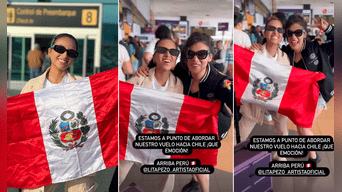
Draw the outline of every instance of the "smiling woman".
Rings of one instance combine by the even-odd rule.
[[[148,77],[133,77],[127,82],[140,86],[152,88],[157,90],[170,92],[177,93],[183,93],[183,86],[182,81],[171,73],[171,69],[175,68],[177,58],[179,54],[179,51],[176,46],[175,42],[170,39],[162,39],[157,42],[154,49],[154,53],[152,59],[148,65],[149,69],[150,68]],[[172,174],[160,174],[158,181],[154,181],[158,183],[154,191],[173,191],[175,176]],[[121,185],[125,179],[129,171],[134,164],[134,163],[140,166],[144,165],[141,163],[125,160],[119,160],[119,185]],[[145,149],[148,154],[150,149]]]
[[[30,80],[25,86],[20,93],[25,93],[55,86],[73,81],[83,77],[71,75],[67,70],[73,63],[74,59],[78,56],[77,50],[78,46],[78,43],[74,36],[64,33],[58,35],[54,37],[51,43],[51,46],[48,51],[48,54],[51,60],[51,67],[47,69],[45,73],[38,77]],[[65,191],[93,191],[97,188],[98,184],[94,183],[94,179],[95,173],[81,178],[66,182],[65,185]],[[52,191],[56,190],[58,183],[57,184],[53,184],[31,189],[24,189],[25,192]],[[70,139],[71,135],[65,135],[65,139]],[[74,137],[78,137],[78,135],[74,133]]]

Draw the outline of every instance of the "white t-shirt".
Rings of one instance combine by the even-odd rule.
[[[152,54],[153,56],[154,52],[154,49],[156,44],[159,39],[157,38],[153,38],[149,43],[149,44],[146,48],[144,52],[147,52]]]
[[[119,80],[125,81],[125,76],[123,72],[122,67],[123,62],[131,60],[130,59],[127,49],[123,46],[124,45],[119,44],[119,51],[118,66],[118,70]]]
[[[165,85],[166,86],[163,86],[159,85],[159,84],[155,78],[156,77],[153,77],[152,82],[152,88],[156,90],[162,91],[166,91],[167,86],[168,88],[169,82],[169,78],[167,81]]]
[[[234,39],[234,44],[236,44],[245,48],[249,47],[251,46],[251,42],[250,38],[247,33],[244,32],[240,30],[236,29],[234,29],[234,35],[233,33]]]
[[[274,59],[272,60],[277,61],[278,56],[276,52],[276,54],[273,58],[267,51],[267,49],[264,53],[264,54],[267,58]]]
[[[62,82],[58,84],[54,84],[52,83],[47,79],[46,78],[44,84],[43,89],[57,86],[58,85],[66,83],[71,82],[66,73],[62,80]]]

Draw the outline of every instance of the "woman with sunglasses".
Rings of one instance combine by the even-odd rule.
[[[217,100],[221,100],[221,109],[218,115],[218,127],[219,139],[221,140],[226,137],[231,124],[231,116],[226,107],[227,106],[232,110],[233,102],[232,85],[227,76],[217,70],[209,64],[212,60],[213,56],[212,40],[211,37],[203,33],[195,32],[188,38],[181,55],[181,62],[179,63],[174,71],[175,75],[179,77],[182,81],[184,86],[184,94],[197,98],[212,101]],[[205,192],[209,191],[209,174],[195,174],[190,182],[183,187],[182,191],[189,191],[196,190],[199,184],[202,191]]]
[[[182,50],[181,59],[180,63],[178,63],[173,71],[174,74],[182,80],[184,88],[183,94],[210,101],[221,100],[221,109],[218,115],[218,127],[219,139],[221,140],[227,136],[231,123],[231,116],[227,109],[227,105],[232,110],[233,104],[232,85],[227,76],[217,70],[209,64],[213,57],[212,41],[211,37],[203,33],[196,32],[191,34]],[[198,175],[193,175],[193,179],[188,184],[183,187],[182,192],[199,190],[201,188],[203,192],[209,192],[209,174],[200,174]],[[137,76],[149,76],[149,69],[145,65],[139,68],[135,74]]]
[[[323,109],[326,109],[327,103],[332,97],[334,93],[334,82],[331,65],[329,61],[329,57],[333,57],[334,51],[334,27],[323,20],[313,18],[315,24],[311,27],[318,27],[319,29],[324,31],[327,36],[328,40],[332,40],[328,43],[320,45],[317,41],[310,42],[306,40],[307,32],[307,24],[303,17],[299,15],[291,15],[286,22],[285,27],[286,33],[286,37],[289,45],[282,47],[282,50],[289,56],[291,65],[296,67],[315,72],[319,71],[323,73],[326,77],[326,78],[318,82],[320,94],[315,114],[315,120],[320,113],[321,113]],[[319,154],[313,151],[309,151],[309,161],[313,161],[317,164],[322,160]],[[308,136],[313,135],[310,128],[306,127],[307,128],[297,126],[297,130],[299,135],[303,135]]]
[[[157,90],[183,94],[183,85],[180,79],[176,77],[171,73],[171,69],[175,68],[177,58],[179,54],[176,43],[171,39],[161,39],[156,43],[152,59],[148,65],[149,71],[149,75],[146,77],[141,76],[139,77],[133,77],[126,82],[141,86],[152,88]],[[155,191],[163,191],[168,192],[173,190],[175,174],[163,174],[159,176],[159,180],[156,186]],[[123,160],[119,160],[119,186],[123,182],[134,163],[142,167],[143,163],[137,163],[130,161]]]
[[[30,80],[24,87],[20,93],[25,93],[55,86],[82,78],[82,77],[70,74],[67,70],[72,64],[74,60],[78,55],[77,48],[78,50],[78,43],[74,36],[64,33],[58,35],[54,37],[51,43],[51,46],[48,50],[48,54],[51,60],[51,67],[47,69],[45,73],[38,77]],[[87,176],[77,179],[71,181],[65,182],[65,191],[70,192],[88,192],[95,191],[98,185],[97,183],[94,183],[94,179],[95,173]],[[25,192],[43,192],[47,191],[52,192],[55,190],[58,184],[50,184],[42,187],[30,189],[24,189]]]
[[[254,44],[250,49],[259,53],[267,57],[286,65],[290,65],[290,61],[286,53],[280,50],[279,45],[281,44],[285,31],[283,22],[277,18],[271,18],[266,24],[265,28],[264,37],[264,42],[261,46],[256,49]],[[252,130],[257,123],[262,124],[264,120],[264,114],[266,110],[263,108],[254,104],[245,104],[240,107],[240,113],[243,115],[239,122],[239,126],[241,141],[245,141]],[[278,113],[274,111],[269,111],[274,121],[275,129],[275,135],[288,135],[287,122],[287,117]],[[284,161],[287,159],[279,157],[276,152],[272,159],[279,161]]]

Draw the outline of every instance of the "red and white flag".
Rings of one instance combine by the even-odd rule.
[[[120,81],[119,84],[120,89],[119,96],[120,103],[119,108],[120,113],[119,118],[119,140],[120,144],[119,151],[119,159],[129,160],[146,164],[153,164],[155,159],[199,159],[202,165],[211,165],[215,166],[217,163],[217,157],[218,149],[192,149],[192,155],[164,155],[161,149],[137,149],[133,147],[133,143],[138,133],[147,134],[153,133],[156,134],[164,133],[171,134],[217,134],[218,132],[217,123],[218,119],[217,115],[220,109],[220,102],[212,102],[194,98],[180,94],[159,91],[148,88],[136,86],[132,84]]]
[[[7,103],[7,141],[8,147],[7,166],[7,187],[24,188],[34,188],[50,184],[63,182],[79,178],[107,168],[117,166],[118,150],[117,152],[118,140],[117,128],[118,122],[118,94],[117,69],[113,69],[108,71],[96,74],[89,77],[54,87],[31,92],[8,98]]]
[[[260,54],[254,53],[237,45],[234,45],[234,89],[236,92],[236,102],[238,106],[245,103],[250,103],[258,105],[268,110],[275,111],[288,117],[292,122],[298,126],[308,128],[312,126],[316,107],[319,96],[319,86],[316,82],[325,78],[324,74],[320,72],[317,73],[285,65],[275,61]]]

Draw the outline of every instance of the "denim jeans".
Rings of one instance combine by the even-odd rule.
[[[30,79],[32,79],[39,76],[40,74],[40,68],[30,68]]]

